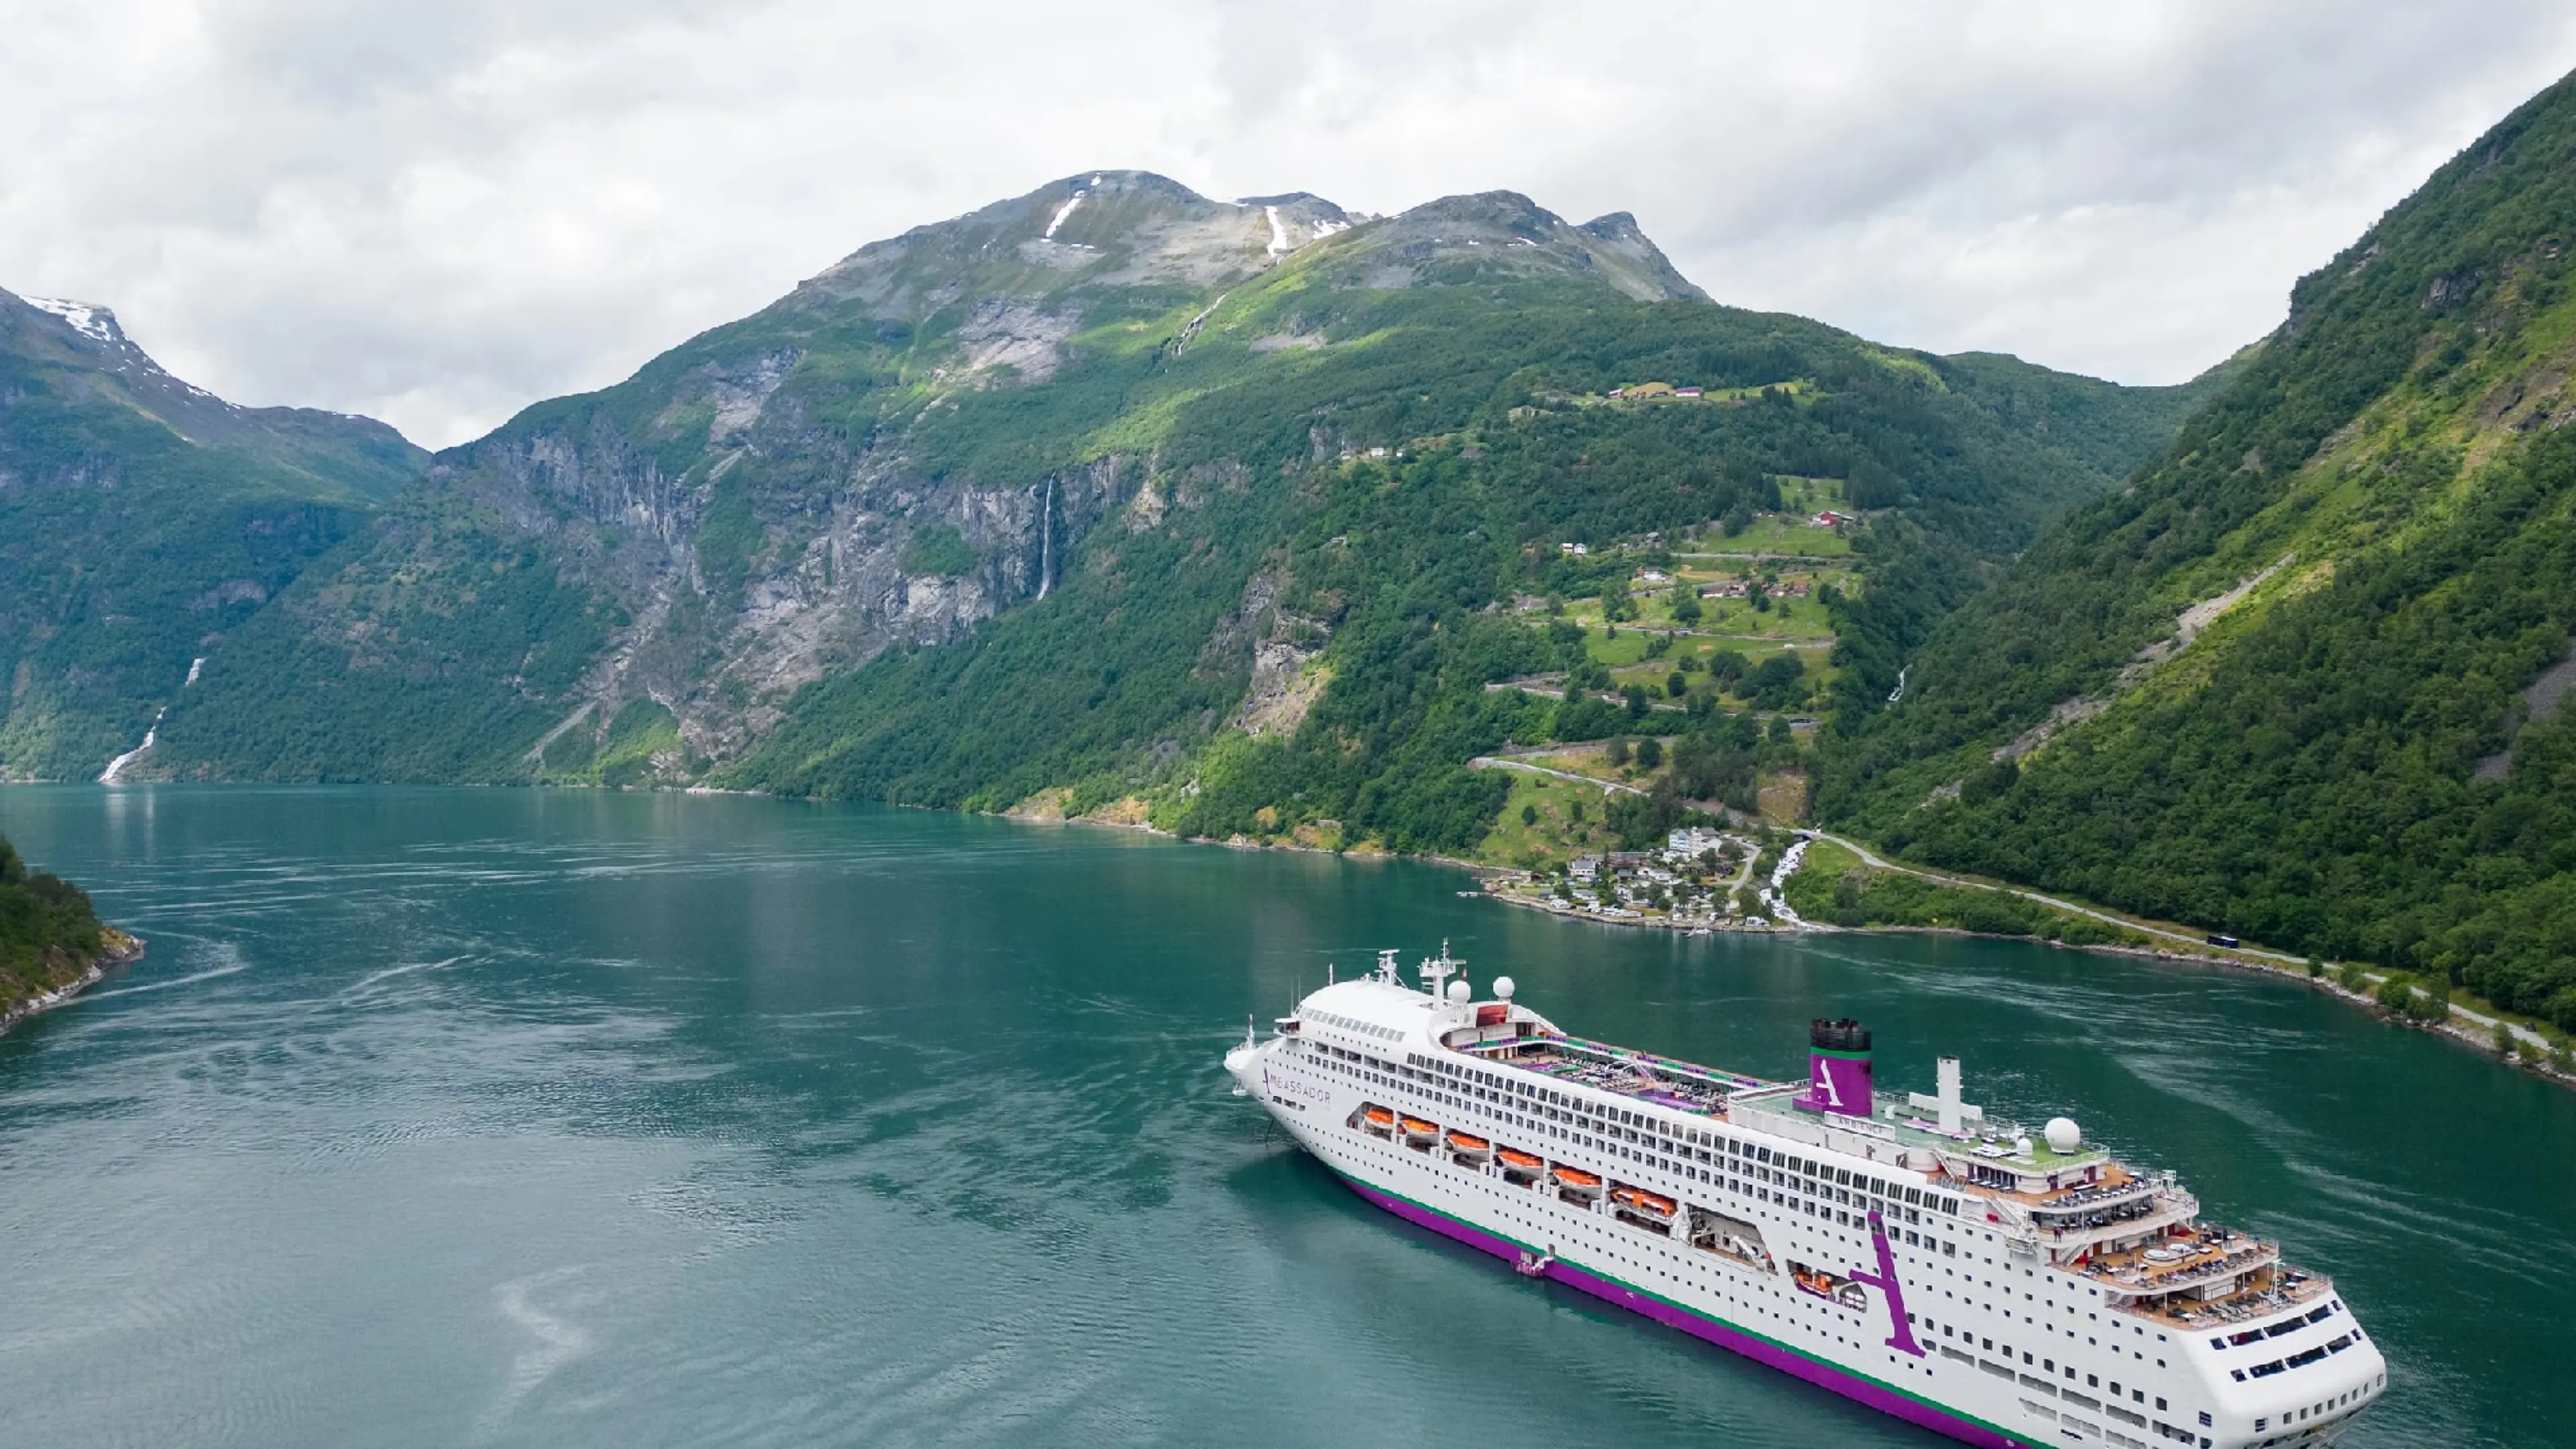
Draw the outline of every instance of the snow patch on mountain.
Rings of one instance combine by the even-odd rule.
[[[112,345],[122,342],[124,338],[111,310],[103,306],[67,299],[35,297],[23,297],[29,305],[62,318],[76,330],[98,342]]]
[[[1042,235],[1042,240],[1053,240],[1058,230],[1088,193],[1083,191],[1077,191],[1074,195],[1063,203],[1054,213]]]

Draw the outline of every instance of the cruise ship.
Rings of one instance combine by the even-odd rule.
[[[2275,1243],[2199,1220],[2199,1203],[2172,1175],[2119,1164],[2061,1116],[2033,1136],[1963,1101],[1959,1061],[1938,1059],[1935,1092],[1899,1095],[1875,1089],[1869,1031],[1849,1020],[1814,1022],[1807,1081],[1770,1081],[1571,1036],[1515,999],[1509,977],[1494,977],[1481,1000],[1445,946],[1407,986],[1390,951],[1370,974],[1315,990],[1264,1039],[1251,1027],[1224,1067],[1298,1142],[1374,1205],[1513,1263],[1523,1276],[1561,1282],[1960,1441],[2000,1449],[2077,1445],[2243,1449],[2332,1444],[2386,1388],[2386,1362],[2327,1278],[2289,1265]]]

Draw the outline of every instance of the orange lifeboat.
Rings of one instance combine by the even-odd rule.
[[[1535,1172],[1542,1168],[1543,1160],[1536,1155],[1510,1148],[1500,1148],[1497,1154],[1502,1165],[1509,1169],[1516,1169]]]
[[[1401,1119],[1401,1126],[1404,1133],[1409,1140],[1426,1142],[1434,1139],[1440,1134],[1437,1125],[1426,1120],[1404,1115]]]
[[[1560,1165],[1553,1169],[1552,1175],[1562,1187],[1580,1193],[1597,1196],[1601,1190],[1603,1179],[1598,1175],[1568,1166]]]
[[[1383,1134],[1391,1132],[1394,1124],[1394,1113],[1389,1109],[1381,1107],[1369,1107],[1364,1110],[1363,1117],[1364,1123],[1370,1130]]]
[[[1613,1199],[1622,1205],[1661,1218],[1671,1218],[1677,1210],[1677,1205],[1672,1199],[1641,1189],[1623,1186],[1612,1193]]]
[[[1462,1131],[1453,1129],[1445,1135],[1444,1142],[1452,1152],[1462,1156],[1483,1157],[1490,1153],[1491,1145],[1487,1140]]]

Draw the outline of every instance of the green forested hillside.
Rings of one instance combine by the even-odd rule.
[[[1825,816],[1931,862],[2005,876],[2314,953],[2360,957],[2447,977],[2508,1006],[2576,1021],[2576,724],[2556,708],[2576,617],[2576,400],[2576,300],[2568,276],[2576,230],[2576,84],[2561,82],[2517,111],[2293,293],[2290,318],[2149,470],[2047,534],[2001,584],[1965,605],[1910,662],[1906,695],[1892,710],[1847,724],[1818,803]]]
[[[347,535],[367,510],[410,478],[424,456],[381,423],[295,409],[237,409],[169,377],[128,341],[104,309],[57,302],[37,306],[0,291],[0,675],[9,690],[0,723],[0,779],[95,777],[108,760],[138,743],[157,711],[177,696],[195,659],[299,575],[309,561]]]
[[[1058,591],[940,649],[897,650],[850,675],[808,686],[777,733],[716,778],[734,785],[1000,808],[1049,786],[1072,786],[1076,811],[1162,785],[1189,793],[1172,825],[1196,833],[1291,833],[1302,820],[1326,819],[1395,848],[1465,849],[1489,829],[1501,782],[1461,767],[1512,733],[1544,738],[1551,723],[1482,690],[1486,681],[1567,663],[1543,629],[1483,612],[1519,593],[1596,595],[1613,571],[1565,578],[1559,542],[1610,543],[1780,505],[1775,474],[1833,478],[1851,500],[1968,559],[2017,547],[2048,513],[2107,485],[2111,475],[1950,390],[1945,360],[1887,353],[1815,323],[1682,301],[1642,302],[1562,279],[1522,280],[1507,290],[1355,287],[1323,255],[1233,291],[1180,359],[1163,350],[1081,364],[1059,377],[1060,400],[980,395],[927,425],[927,464],[1004,469],[1014,454],[1065,457],[1080,438],[1157,421],[1155,466],[1218,480],[1149,524],[1128,513],[1077,545]],[[1251,662],[1244,643],[1300,629],[1332,681],[1295,732],[1257,743],[1228,728]],[[1995,393],[2017,368],[2033,419],[2086,408],[2161,441],[2186,401],[1981,358],[1976,371]],[[1651,378],[1744,392],[1725,401],[1611,403],[1610,390]],[[1258,345],[1286,333],[1326,343],[1280,367]]]
[[[48,873],[30,874],[25,863],[5,837],[0,837],[0,1018],[29,999],[71,984],[108,943],[107,934],[84,892]]]
[[[158,772],[222,778],[693,782],[998,809],[1056,789],[1077,812],[1123,802],[1191,832],[1283,834],[1314,822],[1394,848],[1463,849],[1492,827],[1499,784],[1462,767],[1502,738],[1671,732],[1726,701],[1786,713],[1842,692],[1884,695],[1926,627],[2044,524],[2160,446],[2202,387],[2129,390],[1988,355],[1953,360],[1877,346],[1815,322],[1709,304],[1619,215],[1576,227],[1507,192],[1456,198],[1359,224],[1311,196],[1221,204],[1144,173],[1095,173],[861,250],[761,313],[691,340],[608,391],[536,405],[486,439],[446,454],[371,529],[229,636],[163,727]],[[1837,551],[1802,633],[1717,648],[1732,688],[1692,715],[1660,672],[1544,607],[1626,611],[1630,575],[1691,529],[1754,540],[1829,505],[1867,521],[1799,534]],[[1506,675],[1604,666],[1635,707],[1541,704],[1483,688]],[[1747,791],[1742,742],[1696,751],[1699,778]]]

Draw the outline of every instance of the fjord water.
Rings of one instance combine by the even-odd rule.
[[[1314,1444],[1919,1445],[1944,1442],[1403,1225],[1350,1197],[1229,1093],[1217,1060],[1246,1024],[1387,944],[1415,959],[1449,937],[1480,983],[1497,970],[1574,1031],[1775,1075],[1799,1073],[1807,1018],[1849,1012],[1875,1027],[1882,1083],[1927,1086],[1937,1049],[1965,1056],[1972,1099],[2035,1119],[2061,1109],[2137,1160],[2182,1169],[2214,1217],[2287,1238],[2297,1259],[2333,1273],[2392,1362],[2391,1395],[2348,1443],[2378,1446],[2576,1444],[2558,1400],[2576,1349],[2576,1098],[2279,981],[1996,942],[1892,937],[1691,940],[1564,923],[1456,894],[1466,879],[1442,867],[1186,846],[1123,832],[755,799],[581,792],[157,788],[0,791],[0,830],[151,942],[147,960],[0,1040],[0,1443],[70,1445]]]

